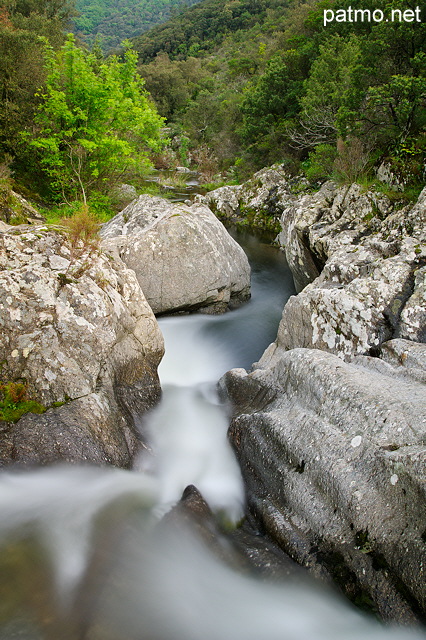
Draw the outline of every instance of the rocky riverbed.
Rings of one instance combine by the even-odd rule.
[[[425,568],[426,564],[426,344],[426,188],[413,206],[394,206],[384,195],[364,191],[357,185],[340,187],[328,182],[316,193],[294,194],[294,183],[278,167],[261,172],[247,185],[210,192],[205,200],[229,219],[241,217],[241,203],[249,204],[267,217],[268,202],[274,202],[270,216],[280,216],[280,238],[300,293],[285,304],[277,338],[251,372],[232,370],[220,381],[235,406],[230,435],[242,467],[248,494],[249,512],[260,527],[294,558],[318,574],[331,574],[352,599],[376,609],[381,617],[407,622],[424,617],[426,610]]]
[[[249,269],[245,257],[211,210],[232,221],[248,218],[259,226],[279,230],[278,238],[290,264],[298,292],[286,303],[276,338],[250,372],[240,368],[227,373],[219,385],[234,406],[230,436],[239,459],[247,490],[247,518],[253,528],[268,536],[283,550],[318,576],[332,577],[353,600],[377,612],[382,618],[410,624],[426,616],[426,475],[426,188],[413,205],[396,204],[380,193],[363,191],[359,185],[341,186],[329,182],[313,193],[301,180],[290,179],[279,166],[261,171],[246,185],[215,190],[191,206],[173,204],[143,195],[103,228],[103,249],[73,257],[62,231],[37,225],[3,226],[0,234],[1,374],[3,383],[24,381],[28,393],[48,409],[42,415],[26,414],[17,423],[1,422],[1,463],[47,463],[63,460],[130,466],[141,445],[136,426],[141,415],[158,401],[160,390],[156,370],[164,349],[154,314],[195,311],[219,312],[249,297]]]

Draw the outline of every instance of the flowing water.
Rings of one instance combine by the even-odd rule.
[[[192,531],[158,526],[158,516],[179,498],[185,485],[195,483],[214,509],[237,521],[242,512],[243,492],[238,466],[226,442],[227,412],[214,391],[217,379],[231,367],[249,367],[274,337],[284,301],[292,292],[292,281],[281,254],[247,237],[244,242],[253,264],[253,298],[246,306],[222,316],[180,316],[160,320],[166,343],[166,356],[159,371],[165,392],[161,404],[145,420],[143,428],[150,438],[152,453],[141,458],[138,471],[61,466],[33,471],[8,471],[0,474],[0,640],[410,640],[426,639],[421,630],[389,629],[365,617],[335,594],[306,582],[264,583],[227,567]]]
[[[249,303],[232,312],[219,316],[203,315],[179,316],[161,319],[159,323],[165,340],[165,356],[159,368],[163,394],[162,403],[148,416],[146,430],[155,455],[142,457],[139,468],[156,474],[159,479],[161,490],[160,500],[163,512],[179,499],[187,485],[194,483],[214,510],[225,512],[227,518],[235,522],[242,518],[244,495],[239,468],[227,441],[227,428],[229,423],[226,407],[220,403],[215,387],[218,380],[225,372],[234,367],[249,368],[261,355],[270,342],[274,340],[284,303],[294,291],[293,282],[283,254],[249,235],[240,236],[250,259],[252,270],[252,297]]]

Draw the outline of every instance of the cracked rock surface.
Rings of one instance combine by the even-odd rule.
[[[119,256],[129,268],[133,269],[146,298],[155,314],[200,310],[208,312],[224,312],[229,306],[246,300],[250,294],[250,269],[246,255],[207,206],[200,204],[190,206],[173,204],[162,198],[144,195],[133,202],[122,212],[103,226],[101,233],[105,250]]]
[[[133,272],[120,261],[95,250],[73,258],[64,235],[41,226],[29,227],[15,227],[0,234],[0,354],[2,382],[26,381],[29,396],[49,408],[43,415],[26,414],[16,424],[0,423],[1,463],[15,462],[44,463],[60,460],[74,461],[79,460],[129,466],[139,444],[135,424],[136,417],[154,404],[160,392],[156,369],[163,353],[163,341],[154,316],[143,295]],[[62,406],[51,406],[63,402]]]
[[[426,188],[414,206],[394,207],[385,196],[363,192],[358,185],[337,188],[333,183],[326,183],[317,194],[302,196],[289,203],[282,216],[280,240],[285,247],[290,267],[304,287],[299,295],[291,298],[285,307],[276,343],[286,349],[298,347],[311,347],[336,353],[343,357],[377,351],[382,343],[393,338],[403,338],[422,343],[426,338]],[[310,270],[311,261],[324,266],[317,277]],[[306,251],[310,253],[310,261],[305,260]]]
[[[275,171],[276,184],[266,182],[273,172],[265,170],[258,192],[259,204],[265,207],[273,189],[277,197],[274,206],[281,210],[281,241],[299,293],[289,299],[284,309],[276,340],[249,373],[239,368],[227,373],[220,383],[235,408],[229,434],[240,462],[247,489],[249,518],[295,560],[319,575],[332,576],[351,599],[376,611],[384,619],[407,623],[426,618],[426,280],[426,188],[413,205],[394,204],[381,194],[363,191],[359,185],[340,187],[328,181],[317,193],[295,194],[287,177]]]
[[[358,356],[348,363],[327,352],[309,349],[280,350],[266,368],[259,368],[250,373],[237,369],[228,373],[222,380],[234,405],[230,434],[241,465],[247,487],[249,508],[262,528],[293,558],[319,575],[332,576],[353,601],[367,603],[385,619],[412,622],[426,613],[426,399],[424,374],[426,361],[426,346],[397,340],[388,348],[391,355],[406,353],[402,364],[393,365],[369,356]]]

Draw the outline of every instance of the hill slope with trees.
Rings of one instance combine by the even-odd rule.
[[[383,21],[331,22],[324,26],[324,10],[348,10],[354,3],[349,1],[305,2],[266,0],[205,0],[134,40],[140,59],[140,71],[162,114],[188,137],[195,157],[208,153],[221,171],[231,167],[240,178],[274,161],[284,162],[294,171],[304,168],[313,179],[319,180],[336,173],[343,179],[358,178],[385,161],[405,184],[421,183],[424,179],[426,107],[426,24],[418,21],[414,12],[411,21],[386,21],[392,10],[397,18],[405,15],[402,0],[363,2],[365,11],[383,11]]]
[[[76,0],[76,8],[79,14],[74,21],[74,31],[86,44],[92,45],[97,37],[102,44],[103,49],[107,51],[118,47],[123,40],[132,38],[160,23],[164,22],[171,16],[187,6],[192,5],[199,0]]]
[[[98,46],[86,54],[62,50],[75,8],[72,0],[3,0],[0,11],[0,181],[7,186],[11,170],[16,181],[52,201],[69,192],[58,184],[83,177],[103,197],[111,186],[99,163],[112,161],[116,178],[131,180],[137,172],[135,143],[144,154],[139,166],[173,167],[181,163],[200,171],[206,181],[241,181],[260,168],[279,161],[292,174],[305,174],[314,185],[330,177],[342,182],[375,180],[380,165],[393,177],[393,187],[404,188],[407,197],[419,190],[425,179],[426,119],[426,23],[418,20],[331,22],[324,26],[323,11],[349,10],[351,0],[285,0],[203,0],[133,40],[138,56],[138,70],[143,80],[137,79],[134,54],[130,80],[138,90],[132,96],[154,123],[154,138],[141,130],[142,139],[132,130],[132,117],[122,120],[118,110],[109,130],[107,108],[97,109],[96,105],[108,105],[108,92],[123,100],[130,99],[119,77],[126,59],[124,51],[108,59]],[[400,0],[364,0],[364,11],[402,12],[407,10]],[[160,139],[163,122],[158,115],[166,119],[167,133],[172,143],[167,151]],[[117,137],[120,156],[106,144],[110,128]],[[93,112],[106,113],[103,123],[91,121]],[[84,76],[83,82],[73,84],[73,72]],[[70,76],[70,55],[77,65]],[[90,92],[90,86],[97,87],[97,96]],[[58,68],[51,71],[53,58]],[[60,175],[62,165],[68,170]]]

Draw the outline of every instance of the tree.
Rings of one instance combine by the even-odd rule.
[[[354,34],[346,40],[338,35],[332,35],[320,48],[320,54],[312,65],[309,76],[305,84],[305,94],[301,99],[301,116],[299,129],[292,131],[293,142],[298,146],[307,148],[322,144],[330,144],[336,141],[338,135],[346,136],[350,131],[352,120],[361,100],[360,85],[353,80],[359,66],[361,52],[359,39]]]
[[[43,49],[40,42],[40,36],[48,39],[50,44],[56,48],[64,43],[63,27],[65,18],[70,15],[70,8],[67,0],[3,0],[0,5],[0,161],[4,154],[16,156],[19,151],[19,131],[33,120],[37,100],[35,96],[37,90],[45,80]],[[21,165],[28,167],[28,159],[21,159]]]
[[[90,53],[76,46],[74,37],[70,34],[62,48],[56,53],[46,44],[47,81],[45,90],[41,96],[42,103],[36,117],[36,134],[24,134],[30,146],[39,150],[42,165],[49,179],[51,191],[65,198],[80,196],[86,203],[87,192],[92,189],[103,190],[131,169],[142,172],[151,166],[149,155],[150,151],[159,151],[163,144],[161,132],[163,121],[152,103],[136,70],[137,56],[127,44],[122,61],[115,56],[105,60],[99,59],[99,52]]]
[[[288,51],[283,54],[277,54],[269,62],[265,71],[256,84],[246,90],[241,109],[244,117],[242,132],[243,138],[251,143],[263,136],[270,135],[273,129],[279,129],[281,124],[286,120],[294,118],[298,113],[300,96],[302,92],[302,78],[298,66],[297,53],[292,51]]]

